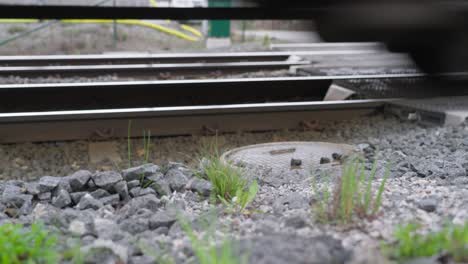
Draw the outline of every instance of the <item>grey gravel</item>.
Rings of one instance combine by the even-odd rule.
[[[71,187],[74,192],[81,191],[82,191],[88,182],[92,175],[93,174],[89,171],[85,170],[80,170],[70,176],[70,178],[69,182]]]
[[[52,197],[52,193],[50,192],[45,192],[47,193],[42,193],[38,195],[38,199],[43,201],[48,200],[50,200]]]
[[[100,200],[103,204],[104,205],[112,205],[114,206],[119,204],[120,200],[121,199],[119,194],[114,194],[100,199]]]
[[[89,194],[85,194],[80,200],[80,201],[77,206],[78,209],[83,210],[91,208],[96,210],[102,207],[103,205],[104,204],[100,201],[96,199]]]
[[[1,202],[6,205],[10,207],[17,208],[21,208],[26,202],[30,201],[33,197],[32,195],[23,194],[21,188],[17,186],[13,185],[6,185],[3,192]]]
[[[209,196],[211,193],[213,189],[213,187],[212,183],[206,180],[198,178],[194,178],[187,184],[187,188],[204,196]]]
[[[132,189],[139,186],[140,185],[140,181],[138,180],[135,180],[127,182],[127,189]]]
[[[395,229],[400,224],[416,221],[427,231],[438,230],[448,221],[461,225],[468,221],[468,140],[468,125],[449,127],[422,126],[411,122],[403,122],[392,117],[375,116],[352,121],[320,123],[317,130],[302,132],[285,132],[218,136],[219,147],[223,149],[255,143],[290,140],[341,142],[356,145],[365,156],[365,166],[368,173],[376,159],[378,168],[373,188],[378,188],[384,174],[386,164],[391,162],[390,173],[383,195],[382,208],[375,219],[359,219],[357,226],[342,227],[317,222],[314,204],[322,195],[311,186],[312,178],[321,187],[329,187],[340,172],[340,161],[346,160],[338,153],[330,157],[334,163],[324,165],[302,178],[288,172],[275,178],[270,175],[245,175],[258,180],[259,188],[257,196],[244,213],[234,212],[220,204],[213,204],[209,197],[213,188],[210,183],[193,175],[199,162],[192,163],[187,157],[194,153],[201,140],[211,138],[189,137],[167,139],[162,138],[154,145],[155,155],[151,160],[158,164],[159,172],[128,181],[114,165],[106,163],[90,165],[87,161],[85,142],[6,146],[0,146],[5,153],[0,159],[6,159],[9,166],[0,169],[0,177],[17,176],[66,175],[71,188],[75,190],[73,179],[74,171],[84,170],[106,172],[105,175],[122,175],[112,186],[100,187],[91,180],[77,188],[82,189],[70,193],[71,204],[61,209],[50,204],[67,188],[59,184],[46,193],[34,194],[34,182],[27,183],[20,181],[0,182],[0,222],[17,222],[27,224],[37,220],[54,227],[68,236],[75,233],[84,247],[101,246],[104,253],[91,257],[90,261],[119,261],[123,256],[118,248],[126,252],[128,262],[154,260],[137,246],[148,245],[153,252],[168,254],[178,263],[195,263],[188,238],[177,222],[177,214],[181,214],[201,237],[207,234],[206,225],[216,230],[210,242],[219,244],[226,239],[231,239],[235,248],[249,257],[249,263],[384,263],[385,257],[376,247],[384,242],[392,242]],[[13,201],[23,198],[21,207],[14,210],[2,198],[14,195]],[[126,165],[126,142],[122,141],[119,148],[123,169]],[[108,195],[97,200],[90,194],[104,188]],[[56,159],[46,160],[44,153],[54,153]],[[64,159],[62,149],[68,148],[69,161]],[[129,194],[126,200],[120,193],[126,187]],[[95,241],[112,241],[113,244],[97,245]],[[182,161],[178,163],[167,163],[165,159]],[[48,194],[48,198],[40,202],[41,196]],[[136,147],[141,141],[132,141]],[[191,170],[185,164],[194,165]],[[152,164],[144,167],[155,168]],[[205,221],[208,215],[214,216]]]
[[[122,171],[123,178],[127,181],[131,181],[138,180],[143,177],[149,177],[155,175],[161,174],[161,170],[159,166],[152,164],[145,164],[140,166],[132,168],[127,169]]]
[[[295,158],[291,159],[291,163],[290,163],[292,167],[297,167],[302,165],[302,160],[300,159],[293,159]]]
[[[427,212],[433,212],[436,210],[438,202],[435,198],[424,198],[418,202],[418,207],[423,210]]]
[[[150,187],[154,189],[158,194],[163,195],[168,195],[172,193],[169,183],[166,181],[163,175],[159,176],[158,175],[154,175],[147,178],[152,182],[150,186]]]
[[[129,193],[132,197],[136,197],[140,195],[140,192],[142,188],[140,187],[136,187],[132,189],[129,192]]]
[[[171,214],[170,212],[157,212],[157,213],[153,215],[149,221],[149,228],[152,229],[156,229],[162,227],[170,228],[176,221],[177,219],[175,214]]]
[[[87,192],[73,192],[75,193],[71,193],[70,195],[73,202],[73,203],[78,204],[80,200],[86,193]]]
[[[106,171],[102,172],[98,172],[93,175],[92,174],[92,179],[96,186],[100,187],[107,190],[111,190],[115,184],[123,180],[122,175],[116,172],[112,171]]]
[[[150,194],[153,195],[157,195],[157,193],[154,189],[150,188],[141,188],[138,193],[138,196],[142,196]]]
[[[169,184],[170,188],[174,191],[182,191],[188,183],[189,179],[186,174],[182,171],[177,169],[170,169],[164,176]]]
[[[41,193],[48,192],[52,191],[52,190],[58,186],[61,180],[61,178],[60,177],[44,176],[39,179],[38,188]]]
[[[39,187],[37,182],[29,182],[25,184],[26,190],[29,194],[35,195],[39,195],[41,192],[39,191]]]
[[[303,237],[285,234],[273,234],[275,235],[261,236],[242,240],[239,242],[241,250],[240,251],[241,254],[248,254],[249,258],[249,263],[268,264],[281,264],[285,263],[298,264],[336,264],[345,263],[351,253],[342,247],[341,242],[331,237],[324,236],[318,237]]]
[[[113,191],[119,195],[121,200],[128,200],[129,198],[128,184],[124,181],[121,181],[117,183],[113,186]]]
[[[103,189],[98,189],[94,191],[89,194],[96,199],[99,199],[110,195],[111,194],[107,191]]]
[[[58,192],[58,194],[52,200],[52,204],[57,207],[59,208],[63,208],[70,205],[72,202],[72,200],[69,193],[66,190],[62,189]]]

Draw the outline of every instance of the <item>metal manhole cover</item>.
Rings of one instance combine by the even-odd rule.
[[[320,161],[322,157],[328,158],[333,162],[332,156],[334,153],[342,155],[350,155],[356,148],[346,144],[339,144],[323,142],[279,142],[277,143],[272,143],[253,145],[234,149],[223,154],[222,160],[230,163],[236,166],[244,168],[248,171],[258,174],[262,174],[262,176],[258,175],[260,177],[293,178],[302,175],[301,179],[310,174],[311,170],[321,165]]]

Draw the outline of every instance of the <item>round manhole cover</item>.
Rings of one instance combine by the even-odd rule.
[[[334,154],[349,156],[356,149],[351,145],[322,142],[279,142],[277,143],[272,143],[253,145],[239,148],[231,150],[223,154],[222,159],[236,166],[244,168],[249,172],[255,173],[257,177],[269,179],[274,182],[280,184],[290,180],[297,180],[297,178],[303,178],[310,175],[311,170],[321,165],[321,158],[329,159],[332,164],[334,162],[333,158]]]

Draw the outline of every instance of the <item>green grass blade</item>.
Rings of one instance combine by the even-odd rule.
[[[127,134],[127,150],[128,166],[129,168],[132,167],[132,153],[131,138],[131,134],[132,120],[130,120],[128,121]]]
[[[375,177],[377,168],[377,159],[375,159],[373,163],[371,171],[369,176],[367,180],[367,186],[366,184],[364,203],[364,207],[363,209],[365,214],[368,214],[372,198],[372,183]]]
[[[390,174],[390,170],[387,166],[384,177],[378,189],[377,195],[375,200],[374,202],[374,206],[372,212],[373,215],[375,215],[378,211],[380,208],[382,201],[382,197],[385,187],[386,182]]]

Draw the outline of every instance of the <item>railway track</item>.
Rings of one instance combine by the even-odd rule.
[[[155,81],[96,83],[0,85],[0,104],[2,108],[0,116],[0,143],[7,143],[29,141],[50,141],[118,138],[127,136],[129,120],[132,120],[132,135],[139,135],[142,130],[150,130],[153,136],[169,136],[195,134],[209,134],[217,132],[262,131],[285,129],[314,129],[314,121],[319,120],[347,119],[373,113],[399,99],[379,99],[336,101],[321,101],[333,81],[355,79],[398,80],[412,78],[425,78],[424,74],[325,76],[275,78],[196,80],[172,81]]]
[[[283,61],[287,60],[292,56],[327,56],[348,55],[371,54],[381,52],[374,49],[367,49],[357,50],[350,48],[342,48],[337,50],[297,51],[282,51],[260,52],[238,52],[216,53],[174,53],[152,54],[113,54],[91,55],[48,55],[26,56],[0,56],[0,66],[33,66],[68,65],[89,65],[112,64],[151,64],[162,63],[166,64],[177,63],[212,63],[235,62]]]
[[[282,51],[300,51],[304,52],[308,51],[311,52],[316,51],[320,51],[324,52],[326,51],[331,52],[344,49],[356,50],[356,51],[360,50],[364,50],[371,51],[372,50],[381,52],[386,50],[384,45],[382,43],[370,42],[359,42],[353,43],[347,42],[345,43],[291,43],[271,44],[270,47],[271,50]]]
[[[128,135],[129,123],[131,119],[131,135],[139,135],[144,131],[151,131],[152,136],[201,135],[212,135],[216,133],[259,131],[268,131],[284,129],[294,129],[313,130],[316,120],[338,120],[371,114],[380,109],[393,99],[384,100],[366,100],[323,102],[318,101],[308,102],[299,102],[225,105],[164,107],[90,110],[35,112],[9,113],[0,114],[0,143],[81,140],[105,140],[119,138],[124,138]]]
[[[225,74],[246,73],[254,71],[281,70],[288,70],[291,66],[310,65],[309,61],[281,61],[237,62],[207,63],[152,64],[133,64],[111,65],[84,65],[62,66],[28,66],[6,67],[0,67],[0,76],[9,76],[32,77],[48,76],[52,75],[57,76],[98,76],[110,74],[116,74],[121,77],[153,76],[156,75],[178,74],[187,77],[202,74],[213,73],[217,72]]]
[[[156,76],[169,77],[173,75],[182,76],[186,78],[209,74],[231,74],[246,73],[257,71],[287,70],[291,67],[306,66],[312,63],[301,56],[314,57],[354,56],[368,54],[373,54],[377,51],[370,49],[357,50],[342,48],[343,49],[305,52],[296,52],[292,51],[282,52],[254,52],[232,53],[209,53],[163,54],[80,55],[72,56],[0,56],[0,76],[38,77],[51,76],[59,76],[63,77],[78,76],[91,77],[112,74],[116,74],[121,77],[152,77]]]
[[[378,111],[400,99],[377,99],[334,101],[322,101],[333,82],[358,80],[426,80],[426,75],[419,73],[393,74],[355,74],[335,74],[301,77],[187,80],[74,83],[0,85],[0,143],[31,141],[50,141],[118,138],[128,136],[128,121],[132,120],[132,135],[139,135],[142,130],[150,130],[154,136],[168,136],[194,134],[209,134],[217,132],[260,131],[283,129],[314,129],[314,121],[353,118]],[[185,77],[213,72],[232,73],[286,69],[305,71],[330,64],[332,68],[349,60],[355,65],[356,59],[364,55],[365,67],[372,67],[396,56],[387,52],[377,43],[366,43],[324,44],[311,44],[273,45],[271,49],[278,49],[283,51],[259,52],[212,53],[144,54],[70,55],[36,56],[0,56],[0,76],[20,76],[25,77],[48,76],[82,76],[113,74],[129,76],[164,74],[179,74]],[[396,65],[403,61],[398,56]]]
[[[0,111],[4,113],[11,112],[46,111],[75,110],[153,107],[185,106],[192,105],[209,105],[255,103],[303,101],[322,101],[332,82],[342,80],[396,80],[412,78],[423,78],[425,74],[409,74],[354,75],[266,78],[183,80],[157,81],[139,81],[88,83],[27,84],[23,85],[0,85]]]

